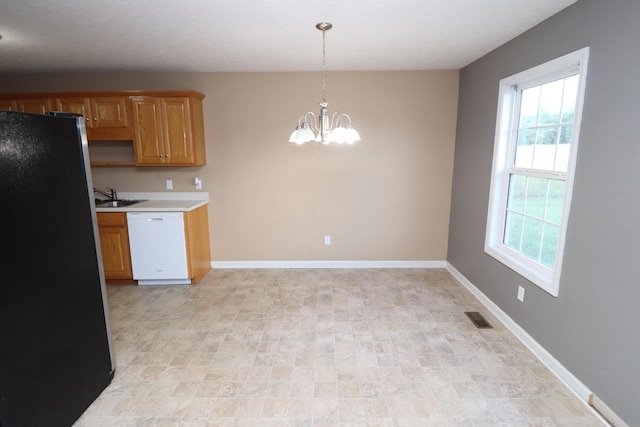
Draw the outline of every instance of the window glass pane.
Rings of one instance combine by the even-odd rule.
[[[563,93],[564,79],[552,82],[542,85],[540,97],[540,107],[539,112],[538,125],[555,124],[560,123],[560,116],[563,97]]]
[[[531,168],[533,164],[533,160],[534,146],[537,132],[535,128],[533,129],[520,129],[518,135],[518,139],[516,148],[515,167],[522,168]]]
[[[562,106],[562,118],[561,122],[564,124],[573,123],[575,114],[575,105],[577,100],[577,96],[579,79],[579,75],[575,75],[565,79],[565,83],[563,99]]]
[[[543,224],[542,222],[534,219],[525,217],[523,221],[522,240],[521,247],[522,245],[521,253],[531,259],[538,261],[539,257],[542,238]]]
[[[529,177],[527,181],[525,209],[524,211],[527,215],[542,219],[544,216],[544,212],[546,201],[548,179],[533,177]]]
[[[534,154],[533,168],[543,170],[553,170],[554,164],[555,164],[556,142],[558,134],[558,127],[551,127],[549,128],[542,128],[538,129],[537,137]]]
[[[563,172],[568,170],[570,147],[579,79],[578,74],[570,77],[527,89],[521,91],[520,112],[514,167]]]
[[[554,171],[564,172],[568,171],[570,149],[571,145],[572,131],[572,126],[561,126],[560,131],[559,145],[558,145],[556,157]]]
[[[522,212],[524,211],[524,207],[526,184],[526,177],[518,175],[511,174],[510,178],[507,209],[513,211]]]
[[[537,125],[537,117],[539,108],[540,86],[536,86],[522,91],[520,110],[519,126],[520,128],[533,127]]]
[[[560,224],[562,217],[563,206],[564,202],[565,186],[566,185],[565,181],[559,180],[549,180],[549,190],[545,215],[545,220],[556,224]]]
[[[555,127],[549,127],[539,128],[536,141],[536,144],[543,145],[555,145],[557,140],[559,127],[553,126]]]
[[[541,263],[547,267],[551,268],[555,268],[556,254],[558,245],[559,231],[559,227],[554,225],[549,224],[545,224],[544,228],[542,248],[541,259]]]
[[[512,212],[507,212],[506,219],[504,240],[504,244],[520,253],[520,248],[522,229],[523,216]]]

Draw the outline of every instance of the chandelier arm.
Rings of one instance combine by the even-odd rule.
[[[352,125],[352,121],[350,116],[348,114],[344,113],[339,113],[338,119],[339,121],[342,117],[346,117],[348,120],[348,125],[350,126]]]
[[[304,122],[308,124],[311,130],[315,131],[313,132],[318,132],[319,129],[316,116],[313,112],[309,111],[310,112],[306,112],[303,116],[304,118]],[[307,116],[311,116],[313,120],[308,120]]]
[[[342,115],[342,113],[336,111],[332,114],[330,122],[330,126],[329,129],[332,130],[334,129],[334,124],[336,127],[339,122]]]

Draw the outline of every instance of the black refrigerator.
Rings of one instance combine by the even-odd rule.
[[[42,115],[0,111],[0,427],[70,427],[113,379],[115,365],[96,218],[84,120],[71,114],[57,113]]]

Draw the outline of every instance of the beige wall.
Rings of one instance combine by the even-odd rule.
[[[115,187],[120,191],[164,191],[165,179],[173,179],[175,191],[194,191],[193,178],[199,175],[211,197],[210,214],[213,261],[328,260],[446,260],[458,87],[458,71],[375,72],[328,72],[327,97],[330,112],[338,110],[349,113],[363,140],[352,146],[323,146],[314,143],[297,146],[287,142],[300,114],[309,110],[317,114],[321,93],[321,73],[111,73],[5,76],[0,83],[0,92],[34,91],[191,89],[205,93],[204,105],[207,166],[191,168],[102,167],[93,169],[94,185]],[[332,246],[324,246],[324,235],[331,235]]]

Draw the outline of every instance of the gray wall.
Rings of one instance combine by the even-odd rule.
[[[639,80],[640,2],[636,0],[582,0],[461,70],[448,257],[449,262],[510,316],[630,425],[640,426],[638,382],[640,378],[640,337],[634,317],[640,298],[640,290],[637,267],[640,262],[640,143],[640,84]],[[591,48],[578,158],[559,297],[554,298],[483,252],[496,117],[498,80],[586,46]],[[518,284],[527,290],[523,304],[516,299]]]

